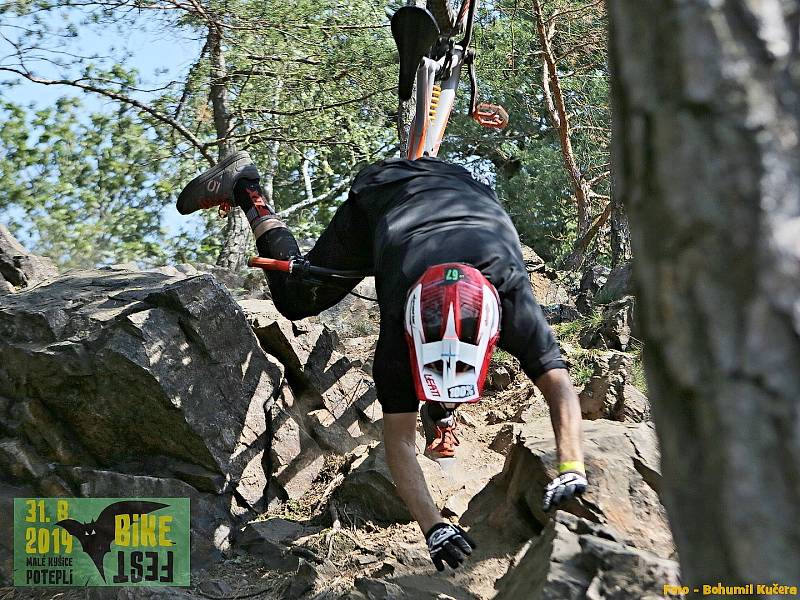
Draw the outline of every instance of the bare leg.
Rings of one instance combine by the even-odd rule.
[[[576,461],[583,462],[583,455],[581,447],[581,413],[579,400],[566,369],[553,369],[546,372],[536,379],[535,384],[542,392],[548,404],[560,463]]]
[[[409,413],[383,414],[383,431],[387,462],[399,494],[420,527],[424,535],[437,523],[445,522],[434,502],[416,457],[415,435],[416,431],[417,412]]]

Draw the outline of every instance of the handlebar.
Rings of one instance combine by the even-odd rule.
[[[373,275],[372,271],[344,270],[340,270],[312,265],[306,260],[302,258],[296,258],[289,260],[279,260],[260,257],[251,257],[248,261],[248,266],[261,269],[282,272],[302,278],[309,275],[314,276],[319,276],[343,279],[361,279]]]

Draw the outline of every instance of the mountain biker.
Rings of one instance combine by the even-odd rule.
[[[491,188],[473,179],[465,168],[425,156],[416,160],[390,158],[365,167],[354,179],[348,196],[305,259],[315,265],[334,269],[374,271],[380,315],[380,331],[373,364],[373,376],[384,415],[383,426],[387,462],[400,495],[424,533],[435,567],[441,571],[445,562],[455,569],[476,545],[461,527],[445,522],[432,499],[416,457],[415,436],[419,399],[434,399],[449,394],[478,399],[494,343],[519,359],[523,369],[541,390],[549,406],[559,461],[559,475],[547,486],[543,504],[545,510],[584,491],[587,485],[581,446],[581,415],[578,399],[552,333],[532,293],[515,228]],[[266,200],[259,183],[259,172],[246,152],[236,152],[191,181],[178,197],[178,211],[184,214],[221,205],[236,204],[246,213],[261,257],[285,260],[302,255],[293,236]],[[265,272],[276,308],[292,321],[317,314],[342,300],[359,280],[320,285],[273,271]],[[426,453],[450,457],[458,444],[455,416],[440,404],[425,401],[422,413],[429,444]]]

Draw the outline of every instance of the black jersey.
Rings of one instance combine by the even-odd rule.
[[[422,274],[428,266],[448,262],[465,262],[478,268],[500,291],[515,279],[526,275],[516,230],[493,190],[483,183],[476,181],[466,169],[434,158],[423,158],[418,160],[388,159],[366,167],[355,177],[348,201],[354,208],[347,235],[359,241],[352,247],[366,267],[374,268],[382,312],[402,310],[407,290]]]
[[[355,178],[349,195],[306,258],[313,264],[336,269],[374,271],[381,319],[380,332],[373,365],[373,374],[380,402],[387,413],[416,411],[417,405],[404,331],[403,314],[408,290],[429,266],[450,262],[463,262],[478,268],[497,289],[501,303],[500,347],[517,357],[526,373],[534,380],[547,370],[565,367],[557,344],[532,291],[524,265],[516,230],[491,188],[473,179],[467,170],[437,159],[423,158],[418,160],[388,159],[366,167]],[[293,320],[316,314],[340,301],[357,282],[314,285],[291,279],[280,273],[267,272],[273,300],[281,313]]]

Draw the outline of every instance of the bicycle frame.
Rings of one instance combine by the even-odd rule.
[[[436,60],[424,56],[417,73],[416,106],[415,116],[410,128],[407,158],[416,159],[424,155],[437,156],[450,114],[454,105],[456,92],[459,84],[461,67],[464,63],[465,51],[461,46],[455,45],[450,53]],[[448,57],[450,61],[450,75],[440,86],[436,85],[436,75],[444,69]]]
[[[425,156],[437,156],[451,112],[454,106],[462,67],[468,64],[471,88],[469,115],[482,126],[501,129],[508,125],[508,115],[502,107],[485,103],[477,104],[477,81],[474,68],[474,53],[469,47],[471,39],[477,0],[463,0],[453,31],[458,31],[462,22],[466,18],[464,38],[456,44],[451,36],[441,37],[430,54],[442,54],[438,59],[427,56],[423,57],[416,74],[416,110],[410,129],[406,158],[415,159]],[[437,85],[437,80],[441,81],[441,85]]]

